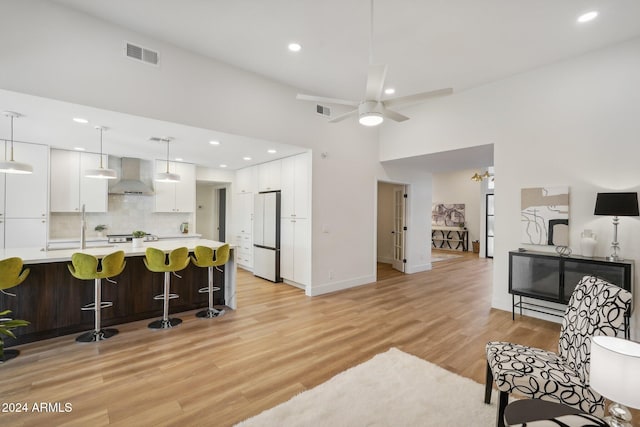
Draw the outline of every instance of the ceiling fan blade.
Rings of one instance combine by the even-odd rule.
[[[449,95],[453,93],[453,88],[445,88],[437,90],[410,95],[402,97],[393,98],[388,100],[383,101],[385,107],[393,107],[403,105],[411,104],[421,102],[430,98],[441,96]]]
[[[335,117],[329,120],[329,123],[334,123],[339,122],[353,116],[355,116],[359,113],[357,109],[351,111]]]
[[[409,119],[409,117],[403,115],[395,111],[384,108],[382,108],[381,112],[384,117],[393,120],[397,122],[401,122],[405,121]]]
[[[381,97],[387,70],[387,65],[380,64],[378,65],[370,65],[368,71],[367,81],[366,88],[365,100],[370,101],[379,101]]]
[[[357,107],[360,102],[333,98],[302,94],[297,94],[296,99],[300,100],[316,102],[321,103],[334,104],[352,106]]]

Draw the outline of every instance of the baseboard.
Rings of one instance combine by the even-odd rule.
[[[383,257],[378,257],[377,260],[378,263],[391,264],[394,262],[393,258]]]
[[[313,287],[307,287],[306,292],[306,296],[316,296],[329,293],[351,288],[364,285],[370,284],[376,281],[376,276],[363,276],[361,277],[342,281],[326,283],[318,285],[314,285]]]
[[[288,280],[289,279],[283,279],[283,283],[303,290],[306,290],[306,286],[296,282]]]
[[[405,273],[407,274],[411,274],[426,271],[428,271],[432,269],[432,265],[431,263],[427,263],[425,264],[413,266],[409,266],[409,265],[405,266]]]

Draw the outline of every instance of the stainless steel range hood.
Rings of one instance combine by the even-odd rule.
[[[128,158],[124,157],[120,159],[121,161],[121,179],[119,181],[109,188],[109,194],[126,195],[153,195],[154,192],[150,184],[143,182],[141,172],[141,164],[142,160],[134,158]]]

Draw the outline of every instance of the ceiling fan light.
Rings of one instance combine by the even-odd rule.
[[[164,182],[173,183],[180,182],[180,175],[173,173],[167,172],[163,172],[161,173],[157,173],[155,177],[155,181],[160,182]]]
[[[84,176],[87,178],[106,179],[117,179],[117,174],[115,170],[104,168],[98,168],[96,169],[87,169]]]
[[[17,162],[13,160],[8,161],[0,161],[0,172],[4,173],[15,174],[29,174],[33,173],[33,167],[29,164]]]
[[[376,126],[382,123],[384,119],[382,115],[382,114],[375,112],[368,112],[370,113],[361,114],[359,118],[359,123],[365,126]]]

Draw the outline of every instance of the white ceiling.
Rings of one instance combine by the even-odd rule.
[[[640,0],[376,0],[375,7],[373,49],[374,62],[388,64],[387,83],[396,89],[396,97],[450,86],[457,92],[632,38],[640,35]],[[369,60],[369,0],[55,0],[58,4],[78,10],[112,23],[294,86],[307,93],[359,101],[364,93],[367,67]],[[148,136],[174,136],[177,142],[172,150],[187,161],[201,163],[198,149],[210,139],[219,137],[223,142],[215,161],[204,166],[215,167],[224,162],[234,169],[302,151],[300,148],[146,119],[44,99],[47,109],[39,108],[41,99],[2,91],[2,98],[9,107],[26,115],[16,123],[16,139],[39,141],[44,134],[56,145],[68,147],[83,142],[88,150],[98,149],[97,132],[88,124],[78,132],[78,125],[68,122],[69,113],[91,115],[92,123],[112,125],[114,131],[105,133],[105,148],[114,154],[149,157]],[[601,14],[596,20],[586,24],[575,23],[577,16],[594,8]],[[295,54],[285,49],[290,40],[302,43],[302,51]],[[163,157],[163,147],[152,147],[156,157]],[[278,149],[277,155],[267,155],[266,148]],[[249,153],[254,157],[249,163],[240,159]],[[36,121],[42,126],[25,126],[28,120]],[[2,135],[7,130],[6,119],[2,118]],[[236,138],[233,144],[223,144],[225,138]]]
[[[385,63],[389,66],[387,82],[396,88],[398,96],[447,87],[460,91],[640,35],[640,0],[376,0],[375,5],[373,50],[375,63]],[[358,100],[364,95],[367,68],[369,57],[370,0],[55,0],[62,4],[130,29],[294,86],[317,95]],[[596,8],[601,14],[596,20],[586,24],[576,24],[577,15]],[[294,40],[302,44],[303,50],[295,55],[285,47]]]

